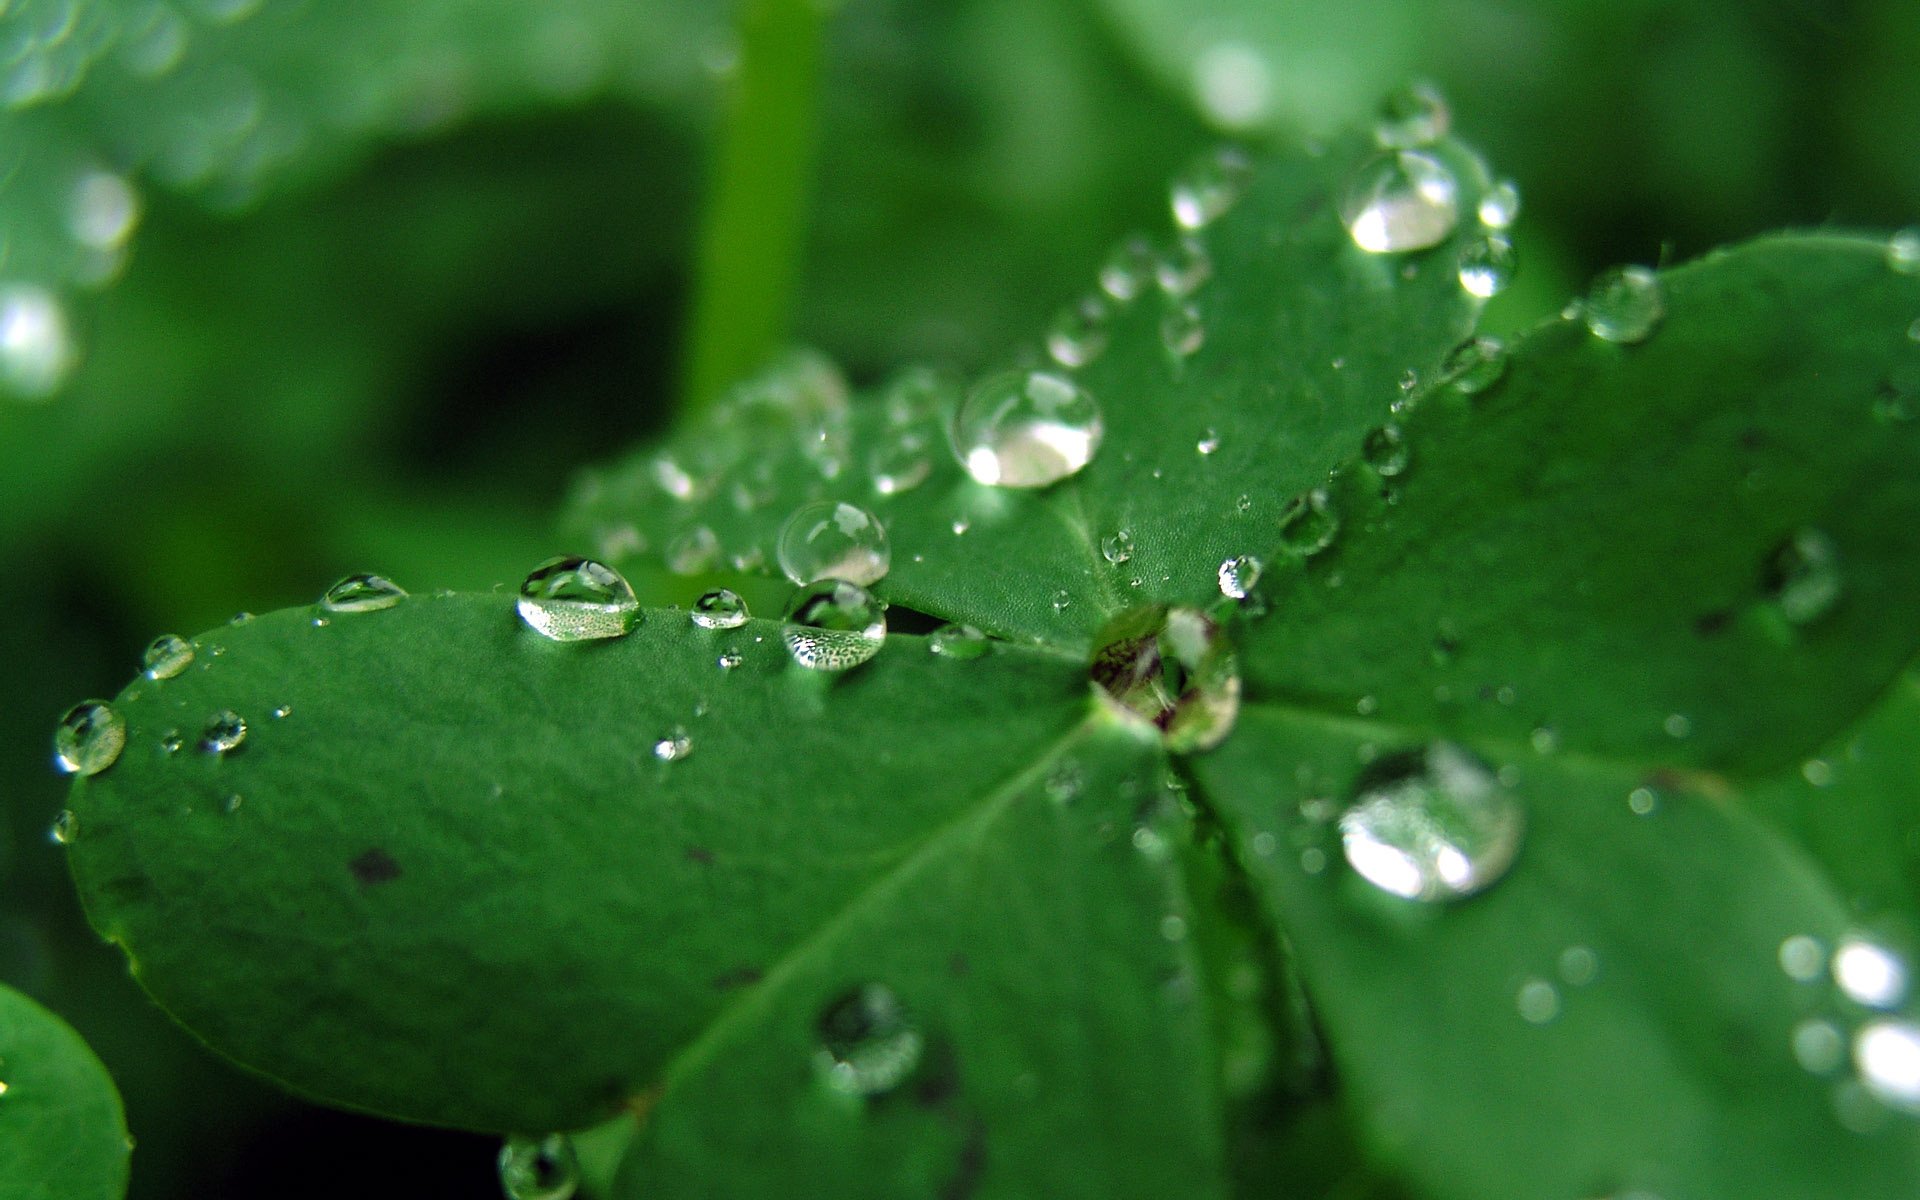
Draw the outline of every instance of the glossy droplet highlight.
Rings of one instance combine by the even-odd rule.
[[[1843,994],[1856,1003],[1869,1008],[1888,1009],[1896,1007],[1905,999],[1908,986],[1908,969],[1906,963],[1890,949],[1867,939],[1855,936],[1843,940],[1834,951],[1831,964],[1832,977]]]
[[[1251,177],[1251,166],[1245,154],[1236,148],[1225,147],[1204,155],[1195,161],[1172,182],[1169,194],[1169,204],[1174,221],[1182,230],[1197,231],[1206,227],[1230,210],[1244,193]]]
[[[1828,614],[1841,598],[1844,584],[1838,547],[1828,535],[1818,529],[1806,528],[1795,532],[1770,556],[1762,580],[1764,590],[1773,606],[1785,621],[1796,626],[1809,624]]]
[[[1475,395],[1493,388],[1505,375],[1508,362],[1507,347],[1501,339],[1491,336],[1479,336],[1464,342],[1453,350],[1443,363],[1442,376],[1450,386],[1465,395]]]
[[[1359,778],[1351,802],[1338,820],[1345,856],[1357,874],[1382,891],[1414,901],[1435,902],[1467,897],[1490,886],[1506,873],[1518,850],[1524,826],[1523,808],[1488,766],[1458,746],[1441,741],[1423,749],[1379,758]]]
[[[58,767],[69,775],[92,776],[106,770],[118,759],[126,743],[127,731],[124,719],[105,701],[89,700],[73,706],[60,719],[54,735],[55,760]]]
[[[1853,1060],[1861,1082],[1874,1097],[1887,1106],[1906,1112],[1920,1114],[1920,1026],[1904,1020],[1881,1019],[1868,1022],[1856,1033],[1853,1044]]]
[[[1890,269],[1901,275],[1920,275],[1920,227],[1910,227],[1898,231],[1889,238],[1886,249],[1886,261]]]
[[[1477,215],[1482,225],[1491,230],[1507,230],[1514,222],[1520,213],[1521,199],[1517,185],[1512,180],[1501,180],[1492,185],[1481,199],[1477,209]]]
[[[1451,111],[1443,95],[1432,83],[1416,82],[1389,95],[1382,104],[1374,129],[1375,139],[1383,149],[1411,149],[1430,145],[1444,138],[1451,129]]]
[[[1124,303],[1132,301],[1142,293],[1152,280],[1154,269],[1154,250],[1145,237],[1135,235],[1125,239],[1117,245],[1099,269],[1098,278],[1101,289],[1114,300]]]
[[[378,575],[361,573],[347,576],[327,589],[321,600],[321,606],[329,612],[340,613],[365,613],[391,608],[407,597],[407,593],[390,580]]]
[[[575,1149],[570,1138],[563,1134],[552,1134],[541,1137],[516,1135],[506,1139],[498,1156],[498,1169],[501,1187],[506,1200],[570,1200],[578,1188],[580,1172]]]
[[[1473,240],[1462,248],[1458,265],[1458,277],[1462,287],[1470,294],[1483,298],[1491,298],[1504,291],[1511,281],[1517,266],[1517,256],[1511,244],[1505,237],[1494,235]]]
[[[879,520],[866,510],[845,502],[815,501],[797,508],[782,526],[777,543],[777,559],[782,570],[792,582],[803,585],[824,579],[839,579],[867,587],[887,575],[891,561],[890,543]]]
[[[690,611],[690,618],[695,625],[708,629],[733,629],[745,624],[750,616],[746,602],[731,590],[722,588],[708,591],[695,601]]]
[[[1666,315],[1664,288],[1655,272],[1643,266],[1630,265],[1609,269],[1595,280],[1580,307],[1587,328],[1596,337],[1618,344],[1636,344],[1651,336]]]
[[[875,491],[884,496],[896,495],[909,491],[923,483],[931,473],[933,460],[928,438],[921,432],[903,432],[880,443],[868,455],[867,468]]]
[[[148,645],[142,657],[143,673],[149,678],[157,681],[172,678],[183,672],[194,660],[194,650],[192,644],[185,639],[173,634],[163,634]]]
[[[1315,489],[1292,499],[1281,513],[1279,524],[1279,533],[1283,546],[1298,556],[1308,557],[1319,553],[1331,545],[1339,530],[1339,519],[1324,489]]]
[[[1370,253],[1398,253],[1430,248],[1447,239],[1458,223],[1458,186],[1451,172],[1434,157],[1412,151],[1402,151],[1379,156],[1361,165],[1347,185],[1340,204],[1341,218],[1357,246]]]
[[[1237,600],[1245,600],[1257,585],[1263,570],[1263,561],[1255,555],[1239,555],[1222,561],[1217,571],[1218,587],[1223,596]]]
[[[199,746],[206,752],[224,755],[237,750],[244,744],[249,732],[248,724],[239,714],[229,709],[214,714],[203,728]]]
[[[23,400],[36,401],[48,398],[63,385],[74,364],[75,354],[65,308],[54,294],[36,285],[0,285],[0,390]]]
[[[1363,458],[1374,472],[1384,478],[1396,477],[1406,472],[1411,460],[1411,452],[1400,426],[1390,424],[1373,429],[1363,438],[1362,449]]]
[[[674,762],[684,759],[692,753],[693,745],[690,733],[684,726],[675,725],[656,741],[652,747],[653,757],[662,762]]]
[[[986,635],[976,627],[963,624],[947,624],[934,631],[929,640],[929,651],[937,656],[956,661],[970,661],[979,659],[989,651],[990,643]]]
[[[1092,362],[1104,352],[1110,339],[1108,326],[1109,314],[1105,300],[1099,296],[1089,296],[1059,313],[1047,334],[1046,343],[1049,356],[1062,367],[1079,368]]]
[[[597,561],[573,556],[558,556],[541,564],[523,580],[517,605],[519,615],[532,629],[555,641],[570,642],[619,637],[630,631],[641,619],[640,607],[631,586],[617,571]]]
[[[920,1062],[925,1040],[896,994],[883,984],[867,983],[832,1002],[823,1011],[817,1022],[820,1045],[815,1064],[828,1086],[849,1096],[872,1097],[891,1091],[906,1081]]]
[[[821,580],[802,588],[795,596],[782,629],[782,639],[795,663],[810,669],[830,671],[848,670],[871,659],[884,644],[886,627],[883,607],[863,586],[844,580]]]
[[[1103,558],[1111,565],[1122,565],[1132,558],[1135,548],[1134,537],[1127,529],[1121,529],[1103,539],[1100,547]]]
[[[961,463],[975,480],[986,485],[1020,488],[1042,488],[1078,473],[1095,457],[1104,433],[1103,417],[1095,397],[1069,379],[1049,371],[1008,372],[988,378],[974,389],[960,409],[953,431],[953,445]]]
[[[79,834],[79,824],[76,815],[70,810],[63,809],[55,818],[49,830],[49,837],[56,844],[64,846],[73,844]]]
[[[1120,615],[1099,632],[1089,670],[1097,693],[1112,713],[1156,727],[1167,747],[1177,752],[1200,750],[1216,745],[1232,730],[1240,707],[1241,683],[1232,646],[1213,619],[1192,608],[1153,606]]]

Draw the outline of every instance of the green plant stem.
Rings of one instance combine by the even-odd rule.
[[[740,0],[738,59],[726,96],[705,217],[695,255],[695,291],[684,358],[681,416],[699,412],[731,384],[761,366],[787,337],[805,234],[817,115],[822,33],[832,6],[815,0]]]

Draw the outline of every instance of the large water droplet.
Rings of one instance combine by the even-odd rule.
[[[1853,1058],[1861,1081],[1874,1097],[1890,1107],[1920,1114],[1920,1026],[1904,1020],[1881,1019],[1868,1022],[1856,1033],[1853,1044]]]
[[[1794,533],[1771,555],[1763,576],[1763,586],[1774,607],[1789,624],[1798,625],[1813,623],[1833,609],[1841,597],[1843,582],[1838,548],[1831,538],[1819,529],[1805,528]]]
[[[1170,208],[1176,224],[1185,230],[1196,231],[1204,228],[1230,210],[1244,192],[1251,177],[1251,166],[1245,154],[1236,148],[1223,147],[1197,159],[1172,182],[1169,195]]]
[[[1314,555],[1326,549],[1338,534],[1339,518],[1325,489],[1314,489],[1291,500],[1283,510],[1279,522],[1279,532],[1282,544],[1293,553],[1305,557]]]
[[[1584,321],[1592,334],[1607,341],[1622,344],[1640,343],[1650,337],[1665,316],[1664,288],[1655,272],[1643,266],[1627,265],[1604,271],[1593,283],[1581,305]]]
[[[142,656],[143,672],[152,680],[162,680],[172,678],[184,671],[194,660],[194,650],[192,644],[185,639],[173,634],[163,634],[150,643]]]
[[[54,735],[55,763],[66,773],[84,776],[96,775],[113,765],[123,750],[127,735],[124,719],[106,701],[91,700],[72,706],[60,719]]]
[[[203,728],[200,743],[202,750],[223,755],[238,750],[246,740],[249,729],[247,722],[237,713],[229,709],[214,714]]]
[[[694,624],[706,629],[733,629],[745,624],[750,616],[746,602],[737,594],[728,589],[721,588],[706,592],[695,601],[690,611],[690,617]]]
[[[918,1065],[924,1049],[924,1038],[895,993],[883,984],[869,983],[857,988],[826,1006],[817,1023],[821,1044],[816,1061],[823,1078],[834,1089],[850,1095],[866,1097],[887,1093],[906,1081]]]
[[[1044,487],[1079,472],[1093,459],[1105,431],[1100,407],[1092,395],[1067,378],[1046,371],[1008,372],[988,378],[974,389],[960,409],[953,431],[953,444],[960,461],[974,479],[982,484],[1022,488]]]
[[[1461,250],[1458,266],[1458,277],[1463,288],[1471,294],[1483,298],[1490,298],[1505,290],[1512,278],[1517,264],[1517,257],[1511,243],[1503,236],[1491,235],[1467,243]]]
[[[629,632],[641,619],[640,607],[631,587],[620,574],[602,563],[574,556],[558,556],[541,564],[523,580],[517,605],[520,617],[533,629],[552,640],[566,642],[619,637]]]
[[[803,667],[834,672],[848,669],[870,660],[883,646],[886,630],[883,606],[862,586],[848,581],[828,579],[812,583],[797,592],[782,628],[782,638],[793,660]]]
[[[1245,600],[1260,580],[1264,565],[1261,559],[1253,555],[1239,555],[1222,561],[1217,572],[1218,588],[1224,596],[1238,600]]]
[[[823,579],[839,579],[867,587],[887,575],[891,560],[889,541],[879,520],[870,513],[852,504],[827,500],[808,503],[795,510],[783,525],[778,538],[777,557],[781,569],[793,583],[804,585]]]
[[[1420,152],[1402,151],[1383,155],[1363,163],[1346,186],[1340,206],[1341,217],[1355,243],[1366,252],[1395,253],[1431,248],[1448,238],[1458,222],[1458,186],[1451,172],[1439,160]]]
[[[407,597],[407,592],[383,576],[362,573],[347,576],[328,588],[321,600],[322,607],[333,613],[360,613],[378,611],[391,608]]]
[[[74,350],[64,307],[50,291],[34,285],[16,284],[0,286],[0,388],[23,400],[47,399],[63,385],[74,363]]]
[[[1108,326],[1109,314],[1105,300],[1101,296],[1092,295],[1061,311],[1048,331],[1046,342],[1049,355],[1056,363],[1067,368],[1082,367],[1097,359],[1107,346],[1110,339]]]
[[[1379,889],[1407,899],[1432,902],[1460,898],[1485,889],[1504,875],[1518,850],[1525,818],[1519,801],[1503,787],[1493,771],[1462,748],[1442,741],[1424,749],[1378,758],[1357,781],[1354,798],[1339,820],[1345,856],[1356,872]]]
[[[1213,619],[1193,608],[1153,606],[1123,614],[1107,624],[1098,635],[1089,671],[1099,695],[1115,713],[1156,726],[1168,747],[1177,752],[1200,750],[1216,745],[1231,731],[1239,709],[1241,683],[1232,646]]]
[[[1468,340],[1454,349],[1443,363],[1442,375],[1448,384],[1463,394],[1472,395],[1487,391],[1504,377],[1508,363],[1508,353],[1504,341],[1494,336],[1480,336]]]
[[[1389,95],[1382,104],[1374,130],[1376,141],[1382,148],[1401,150],[1431,145],[1447,135],[1451,127],[1451,111],[1445,99],[1436,86],[1426,82],[1417,82]]]
[[[987,653],[990,646],[989,640],[981,630],[970,625],[960,624],[947,624],[934,631],[930,638],[929,649],[935,655],[955,661],[970,661],[979,659]]]
[[[541,1137],[516,1135],[506,1139],[498,1156],[498,1170],[502,1190],[507,1200],[570,1200],[577,1190],[580,1172],[575,1149],[571,1139],[562,1133]]]

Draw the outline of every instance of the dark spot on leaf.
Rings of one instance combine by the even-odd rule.
[[[394,858],[382,849],[372,847],[348,863],[355,880],[365,888],[392,881],[402,875],[401,867]]]
[[[764,974],[758,967],[740,967],[715,976],[712,981],[712,986],[718,991],[728,991],[750,986],[758,982]]]
[[[958,1065],[951,1052],[943,1047],[937,1047],[931,1060],[921,1067],[910,1096],[919,1107],[930,1109],[944,1108],[959,1092],[960,1079]]]
[[[686,852],[686,857],[690,861],[703,866],[711,866],[715,860],[711,851],[700,847],[689,847]]]
[[[968,1200],[979,1188],[986,1166],[986,1131],[984,1123],[976,1120],[969,1128],[966,1139],[962,1146],[953,1172],[939,1192],[940,1200]]]
[[[1724,631],[1732,619],[1732,612],[1728,610],[1720,610],[1701,615],[1694,621],[1694,630],[1700,637],[1712,637]]]
[[[1750,428],[1743,431],[1740,436],[1739,441],[1742,448],[1750,450],[1759,450],[1765,448],[1769,443],[1769,439],[1764,432],[1757,428]]]
[[[970,974],[971,966],[970,961],[965,954],[954,954],[949,961],[949,971],[955,978],[964,978]]]

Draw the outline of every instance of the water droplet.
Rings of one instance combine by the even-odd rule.
[[[139,196],[122,176],[103,171],[90,171],[83,174],[76,183],[68,213],[68,230],[79,244],[97,251],[112,251],[124,244],[138,223],[140,212]]]
[[[935,655],[955,661],[969,661],[978,659],[986,654],[990,647],[990,642],[982,631],[970,625],[960,624],[947,624],[934,631],[929,640],[929,650]]]
[[[1082,367],[1097,359],[1109,343],[1109,312],[1105,301],[1100,295],[1089,295],[1058,314],[1046,337],[1048,353],[1055,362],[1066,368]]]
[[[1802,777],[1812,786],[1822,788],[1830,786],[1834,779],[1834,770],[1831,764],[1823,759],[1816,758],[1804,761],[1801,768]]]
[[[781,527],[777,547],[777,559],[782,570],[794,583],[803,585],[824,579],[839,579],[867,587],[887,575],[891,560],[890,546],[882,524],[869,512],[852,504],[825,500],[808,503],[795,510]]]
[[[169,730],[160,738],[160,746],[163,752],[169,755],[178,753],[185,745],[184,739],[178,730]]]
[[[1669,736],[1676,739],[1684,739],[1690,736],[1693,728],[1691,719],[1683,714],[1675,713],[1667,716],[1662,723],[1664,732]]]
[[[1125,528],[1103,539],[1100,547],[1103,558],[1110,564],[1118,566],[1127,562],[1133,557],[1135,546],[1133,535]]]
[[[226,797],[221,806],[223,813],[230,814],[237,812],[244,805],[244,798],[241,794],[235,793]]]
[[[1489,390],[1503,378],[1508,364],[1507,348],[1501,339],[1491,336],[1480,336],[1468,340],[1454,349],[1443,363],[1442,374],[1448,383],[1462,394],[1473,395]]]
[[[575,1148],[570,1138],[563,1134],[551,1134],[543,1137],[516,1135],[506,1139],[498,1156],[498,1170],[502,1190],[507,1200],[570,1200],[577,1190],[580,1172]]]
[[[60,719],[54,736],[55,762],[63,772],[83,776],[96,775],[112,766],[124,747],[128,735],[124,719],[106,701],[91,700],[72,706]]]
[[[917,1067],[924,1049],[923,1037],[894,991],[882,984],[868,982],[827,1005],[817,1022],[821,1045],[816,1058],[817,1068],[829,1086],[847,1095],[865,1097],[881,1095],[903,1084]]]
[[[671,497],[682,502],[689,501],[694,497],[696,490],[696,480],[673,456],[661,454],[648,461],[648,472],[657,487]]]
[[[70,810],[63,809],[55,818],[49,831],[49,836],[54,843],[65,846],[73,844],[79,833],[79,824],[76,815]]]
[[[1471,294],[1483,298],[1490,298],[1505,290],[1514,275],[1517,263],[1517,256],[1510,242],[1502,236],[1492,235],[1469,242],[1461,250],[1458,265],[1458,277],[1463,288]]]
[[[1374,253],[1395,253],[1426,249],[1439,244],[1453,232],[1458,220],[1458,186],[1451,172],[1435,158],[1413,151],[1398,151],[1371,159],[1358,169],[1344,191],[1340,209],[1342,219],[1355,243],[1363,250]]]
[[[1251,165],[1243,152],[1234,147],[1223,147],[1197,159],[1172,182],[1169,195],[1170,207],[1175,223],[1189,232],[1201,230],[1229,211],[1244,193],[1251,177]]]
[[[238,750],[244,743],[248,734],[248,723],[233,710],[222,710],[211,717],[203,729],[200,741],[201,750],[222,755]]]
[[[407,593],[397,585],[382,576],[365,573],[349,575],[327,589],[321,600],[322,607],[331,612],[342,614],[372,612],[391,608],[407,597]]]
[[[74,363],[75,355],[64,307],[50,291],[32,284],[0,285],[0,388],[26,400],[41,400],[53,395],[64,383]]]
[[[1205,342],[1206,330],[1197,305],[1185,301],[1170,304],[1163,314],[1160,323],[1160,334],[1162,343],[1167,352],[1178,358],[1184,358],[1198,352]]]
[[[1523,1020],[1535,1025],[1541,1025],[1551,1022],[1558,1014],[1560,1007],[1559,991],[1549,982],[1535,977],[1524,982],[1516,994],[1516,1007]]]
[[[1628,796],[1628,804],[1630,811],[1639,816],[1651,815],[1658,807],[1658,797],[1650,788],[1640,787],[1631,790]]]
[[[883,402],[888,420],[895,427],[907,427],[930,421],[950,411],[958,389],[955,383],[945,372],[925,367],[906,368],[894,376],[887,383]]]
[[[1339,520],[1324,489],[1314,489],[1291,500],[1283,510],[1279,522],[1279,532],[1283,546],[1293,553],[1303,557],[1312,556],[1324,550],[1332,543],[1338,532]]]
[[[1867,1023],[1856,1033],[1853,1044],[1853,1059],[1861,1081],[1874,1097],[1890,1107],[1913,1113],[1920,1113],[1920,1026],[1901,1020],[1880,1019]]]
[[[1048,775],[1043,786],[1050,800],[1058,804],[1069,804],[1078,797],[1084,784],[1084,772],[1078,761],[1067,757],[1055,765]]]
[[[1444,138],[1451,128],[1451,112],[1446,100],[1432,83],[1416,82],[1389,95],[1382,104],[1374,132],[1377,143],[1384,149],[1402,150],[1428,146]]]
[[[1363,439],[1362,454],[1369,466],[1380,476],[1390,478],[1404,474],[1410,463],[1410,450],[1400,426],[1389,424],[1371,430]]]
[[[1056,590],[1051,600],[1051,607],[1056,613],[1065,611],[1071,604],[1071,595],[1067,589],[1062,588]]]
[[[1190,296],[1209,280],[1214,272],[1212,259],[1204,244],[1198,238],[1182,237],[1154,263],[1155,278],[1162,292],[1172,299],[1181,299]]]
[[[909,491],[923,483],[931,473],[933,462],[928,441],[925,435],[915,432],[899,434],[876,445],[869,454],[867,466],[876,492],[887,497]]]
[[[1597,954],[1590,948],[1583,945],[1572,945],[1563,950],[1557,961],[1557,967],[1562,980],[1570,986],[1583,987],[1592,983],[1597,976],[1599,964]]]
[[[794,661],[807,668],[828,671],[846,670],[870,660],[884,644],[886,625],[883,607],[864,587],[848,581],[827,579],[811,583],[797,592],[782,629],[783,640]]]
[[[1478,218],[1486,228],[1494,230],[1506,230],[1513,224],[1520,212],[1521,200],[1517,185],[1511,180],[1501,180],[1492,185],[1481,199],[1477,209]]]
[[[662,762],[674,762],[685,758],[692,753],[693,745],[689,732],[684,726],[675,725],[653,744],[652,749],[653,757]]]
[[[631,587],[620,574],[602,563],[574,556],[559,556],[542,563],[523,580],[517,605],[519,615],[533,629],[554,641],[568,642],[625,636],[641,619],[640,607]]]
[[[163,634],[150,643],[143,655],[142,661],[144,673],[152,680],[170,679],[182,673],[194,660],[194,650],[191,643],[177,635]]]
[[[1796,934],[1783,939],[1777,951],[1777,957],[1782,971],[1792,979],[1799,982],[1811,982],[1817,979],[1825,969],[1826,957],[1822,945],[1816,938],[1803,934]]]
[[[1235,128],[1246,128],[1259,124],[1270,110],[1273,97],[1272,81],[1268,65],[1258,48],[1243,41],[1223,40],[1208,45],[1193,58],[1193,81],[1195,96],[1203,110],[1218,124]]]
[[[1210,427],[1204,432],[1196,444],[1196,452],[1203,456],[1210,456],[1220,448],[1220,436],[1216,430]]]
[[[1044,371],[1003,373],[989,378],[976,387],[962,406],[954,426],[953,442],[957,455],[969,474],[982,484],[1022,488],[1041,488],[1078,473],[1094,458],[1104,433],[1102,414],[1095,397],[1065,377]]]
[[[1593,335],[1613,343],[1634,344],[1647,340],[1665,317],[1664,288],[1655,272],[1643,266],[1628,265],[1609,269],[1596,278],[1580,306],[1585,323]]]
[[[1525,816],[1517,798],[1505,789],[1487,766],[1460,747],[1441,741],[1421,750],[1380,757],[1360,776],[1353,799],[1338,821],[1347,860],[1364,879],[1390,894],[1418,901],[1443,901],[1471,895],[1490,886],[1507,872],[1519,847]]]
[[[1905,997],[1908,984],[1908,971],[1905,962],[1888,948],[1854,935],[1841,942],[1833,954],[1831,969],[1834,980],[1842,992],[1856,1003],[1870,1008],[1890,1009],[1899,1005]]]
[[[722,653],[715,662],[722,671],[730,671],[740,666],[744,660],[742,655],[738,651],[730,649]]]
[[[1897,273],[1904,275],[1920,275],[1920,227],[1910,227],[1898,231],[1889,238],[1886,250],[1886,260],[1889,267]]]
[[[690,617],[694,624],[707,629],[733,629],[745,624],[750,616],[746,603],[739,595],[728,589],[723,588],[707,591],[696,600],[690,610]]]
[[[1134,300],[1143,292],[1152,277],[1154,269],[1154,254],[1152,246],[1144,237],[1137,235],[1125,239],[1116,246],[1099,270],[1099,284],[1103,291],[1117,301],[1124,303]]]
[[[719,557],[718,540],[712,529],[703,524],[685,531],[668,543],[664,552],[669,570],[679,575],[695,575],[711,569]]]
[[[1802,1068],[1813,1074],[1827,1074],[1839,1068],[1845,1052],[1845,1042],[1839,1029],[1829,1021],[1810,1017],[1800,1022],[1792,1032],[1791,1043],[1795,1059]]]
[[[1792,535],[1771,555],[1763,579],[1763,585],[1773,606],[1788,623],[1796,626],[1812,623],[1830,612],[1840,599],[1843,587],[1838,547],[1828,535],[1817,529],[1803,528]]]
[[[1237,661],[1229,640],[1213,620],[1194,608],[1152,606],[1120,615],[1101,629],[1089,670],[1098,694],[1113,713],[1157,727],[1166,745],[1175,752],[1202,750],[1217,744],[1230,732],[1238,715],[1241,687]]]

